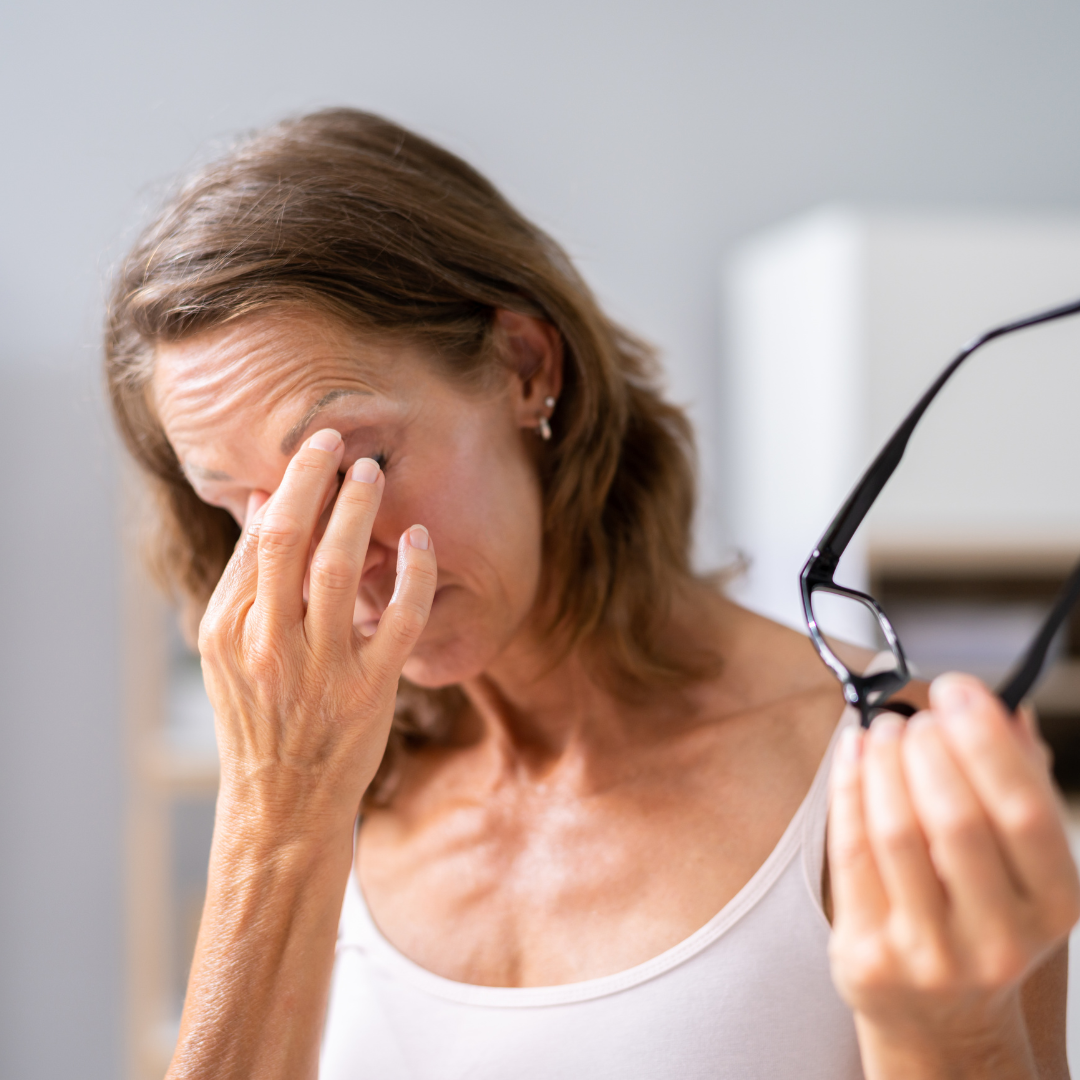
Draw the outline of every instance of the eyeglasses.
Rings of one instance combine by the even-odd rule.
[[[800,575],[803,610],[809,633],[819,656],[840,680],[846,700],[860,711],[861,723],[866,728],[877,713],[890,710],[910,717],[916,711],[910,704],[887,700],[909,682],[911,675],[901,643],[885,611],[873,597],[834,582],[837,565],[855,533],[900,462],[915,427],[947,381],[970,355],[989,342],[1020,330],[1080,313],[1080,300],[993,328],[967,344],[921,397],[863,475],[811,554]],[[1061,588],[1038,633],[997,693],[1011,714],[1037,680],[1052,642],[1080,594],[1080,562]],[[882,649],[873,655],[844,644],[844,637],[860,626],[874,630]]]

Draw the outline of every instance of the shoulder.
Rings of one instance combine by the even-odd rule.
[[[724,665],[720,677],[708,689],[710,701],[708,711],[725,746],[734,741],[741,750],[766,757],[776,769],[789,771],[797,789],[807,785],[817,770],[846,705],[840,684],[821,661],[807,636],[725,600],[720,607],[715,640]]]

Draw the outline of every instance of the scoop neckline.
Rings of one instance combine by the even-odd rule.
[[[836,725],[809,788],[773,849],[740,890],[706,923],[684,939],[650,959],[622,971],[586,980],[535,987],[494,987],[462,982],[437,975],[409,958],[384,936],[371,914],[359,881],[355,859],[350,871],[344,903],[352,907],[364,926],[360,940],[350,940],[348,933],[339,941],[338,948],[357,947],[375,954],[381,963],[418,989],[447,1000],[468,1004],[499,1007],[545,1006],[579,1002],[614,994],[658,977],[694,957],[738,924],[774,886],[802,846],[804,827],[827,782],[828,767],[838,735],[850,720],[851,707],[845,707]]]

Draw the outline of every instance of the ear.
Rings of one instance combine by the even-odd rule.
[[[496,312],[495,322],[498,345],[512,376],[513,405],[516,423],[522,428],[540,429],[542,418],[546,423],[554,409],[545,403],[548,398],[558,399],[562,389],[563,363],[563,345],[561,335],[553,325],[538,318],[501,309]]]

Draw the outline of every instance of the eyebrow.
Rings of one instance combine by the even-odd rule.
[[[321,397],[285,435],[280,446],[281,453],[286,456],[292,456],[300,440],[316,415],[330,404],[344,397],[356,395],[371,396],[371,391],[352,389],[335,389]]]
[[[231,481],[233,478],[228,474],[219,470],[205,468],[184,461],[183,465],[184,471],[201,479],[212,482],[222,482]]]

